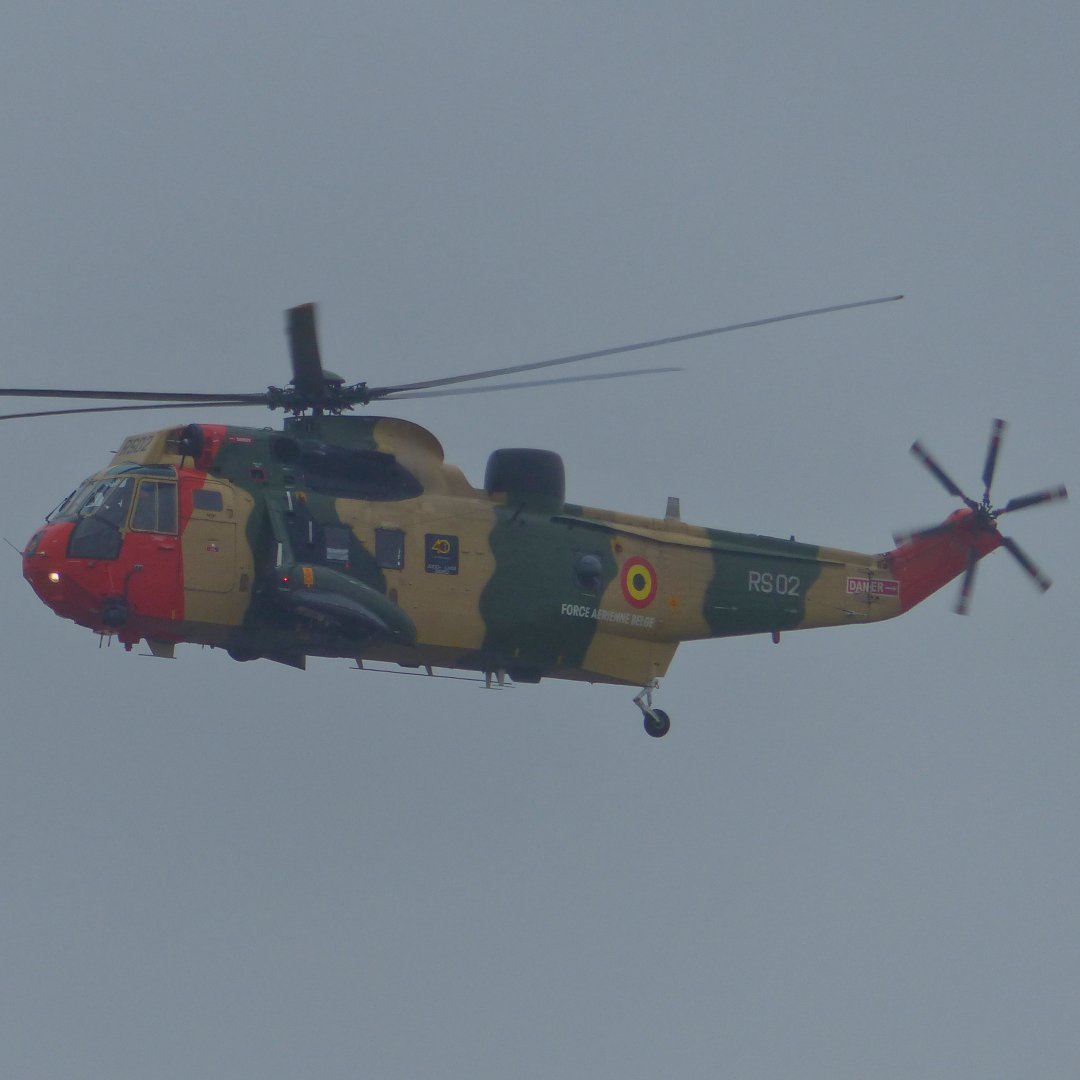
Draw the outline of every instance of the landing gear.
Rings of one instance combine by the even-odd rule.
[[[670,729],[671,724],[669,716],[665,711],[658,709],[653,709],[651,713],[644,713],[644,729],[649,736],[659,738],[667,734]]]
[[[660,738],[666,735],[670,729],[671,723],[669,716],[665,711],[652,706],[652,693],[659,685],[657,680],[653,680],[643,688],[641,692],[634,698],[634,702],[642,712],[645,732],[653,738]]]
[[[122,597],[107,597],[103,602],[100,617],[102,624],[112,630],[117,629],[124,626],[128,620],[129,614],[128,605]]]

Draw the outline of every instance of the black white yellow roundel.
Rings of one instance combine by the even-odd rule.
[[[658,583],[656,571],[648,560],[637,556],[629,558],[622,566],[621,584],[624,597],[630,605],[636,608],[646,608],[655,598]]]

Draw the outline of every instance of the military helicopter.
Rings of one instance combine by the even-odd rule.
[[[0,419],[197,404],[203,407],[262,405],[289,413],[281,430],[195,422],[127,437],[109,464],[81,484],[33,535],[22,554],[24,578],[52,611],[130,649],[143,639],[158,657],[173,657],[177,642],[224,648],[238,662],[265,658],[302,669],[309,655],[388,663],[418,673],[463,671],[489,685],[554,678],[640,687],[634,699],[650,736],[665,736],[671,720],[652,698],[681,641],[732,636],[870,623],[900,615],[960,575],[958,612],[967,613],[979,559],[1003,546],[1043,591],[1051,583],[1012,539],[999,533],[1001,515],[1068,496],[1062,485],[992,505],[990,493],[1005,423],[994,420],[978,500],[968,497],[918,441],[911,450],[962,506],[939,524],[898,537],[891,552],[868,554],[686,524],[672,498],[662,519],[608,511],[566,502],[563,460],[551,450],[506,447],[490,454],[482,488],[473,488],[430,432],[404,419],[344,414],[373,402],[619,377],[676,369],[656,368],[468,387],[458,385],[899,299],[886,297],[783,315],[538,362],[389,386],[351,385],[322,366],[312,303],[286,312],[293,377],[286,387],[234,394],[0,388],[0,395],[139,402],[11,414]]]

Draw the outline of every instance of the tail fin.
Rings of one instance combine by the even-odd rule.
[[[885,556],[891,573],[900,583],[901,608],[904,613],[962,574],[966,574],[961,596],[962,610],[966,610],[966,599],[970,595],[975,566],[980,559],[1002,545],[1003,539],[995,527],[983,527],[976,512],[966,508],[955,512],[940,525],[909,536]]]

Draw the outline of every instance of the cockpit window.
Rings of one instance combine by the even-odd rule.
[[[140,483],[131,522],[131,529],[140,531],[175,534],[177,527],[177,507],[176,486],[173,482],[144,479]]]
[[[69,540],[68,555],[73,558],[115,559],[119,554],[121,543],[121,530],[130,508],[135,485],[134,479],[129,476],[122,478],[108,478],[85,485],[64,508],[66,516],[75,516],[78,520]]]
[[[87,495],[79,504],[76,511],[80,518],[95,517],[118,528],[123,525],[130,505],[134,481],[131,477],[120,479],[113,478],[102,480],[93,485]]]
[[[95,487],[97,482],[93,480],[86,480],[54,509],[46,517],[46,521],[50,522],[57,519],[69,518],[75,516],[75,509],[88,495],[91,490]]]

